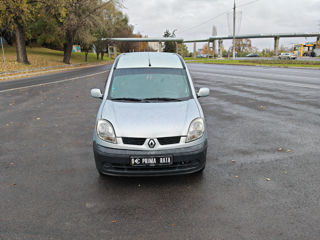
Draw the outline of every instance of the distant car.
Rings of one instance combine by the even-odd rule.
[[[208,58],[208,54],[201,54],[196,57],[198,58]]]
[[[103,95],[100,89],[91,89],[91,95],[102,100],[97,117],[93,140],[94,155],[97,169],[100,174],[127,176],[148,176],[173,175],[200,172],[204,169],[206,161],[207,145],[207,135],[204,117],[198,98],[208,96],[210,91],[208,88],[201,88],[196,92],[187,66],[182,58],[178,54],[168,53],[142,52],[138,53],[126,53],[119,56],[115,61],[108,78]]]
[[[259,54],[253,53],[246,55],[246,57],[259,57]]]
[[[291,59],[295,59],[298,57],[296,55],[292,53],[286,52],[287,53],[282,53],[279,55],[279,59],[289,59],[287,60]]]

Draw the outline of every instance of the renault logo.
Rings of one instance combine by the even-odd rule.
[[[152,139],[150,139],[148,143],[148,145],[150,148],[154,148],[156,144],[154,140]]]

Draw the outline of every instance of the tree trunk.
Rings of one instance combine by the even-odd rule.
[[[71,54],[72,54],[73,40],[72,34],[69,32],[67,32],[66,35],[66,43],[64,43],[64,55],[63,62],[67,64],[70,64]]]
[[[89,51],[85,51],[85,62],[87,62],[88,52]]]
[[[97,60],[99,60],[99,54],[101,54],[97,51],[96,50]]]
[[[26,46],[25,41],[25,34],[23,26],[16,20],[15,23],[16,44],[17,60],[17,62],[25,64],[30,64],[27,58]]]
[[[104,54],[103,50],[101,53],[101,60],[103,60]]]

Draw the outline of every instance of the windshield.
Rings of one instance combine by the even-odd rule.
[[[142,68],[138,69],[115,69],[109,92],[109,99],[118,100],[137,100],[135,99],[144,100],[182,100],[189,99],[191,95],[190,93],[190,89],[185,69],[176,69],[154,68]]]

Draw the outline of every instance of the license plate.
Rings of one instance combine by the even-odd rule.
[[[130,159],[130,164],[133,166],[157,166],[170,165],[173,163],[173,159],[172,156],[163,156],[145,157],[139,157],[131,156]]]

